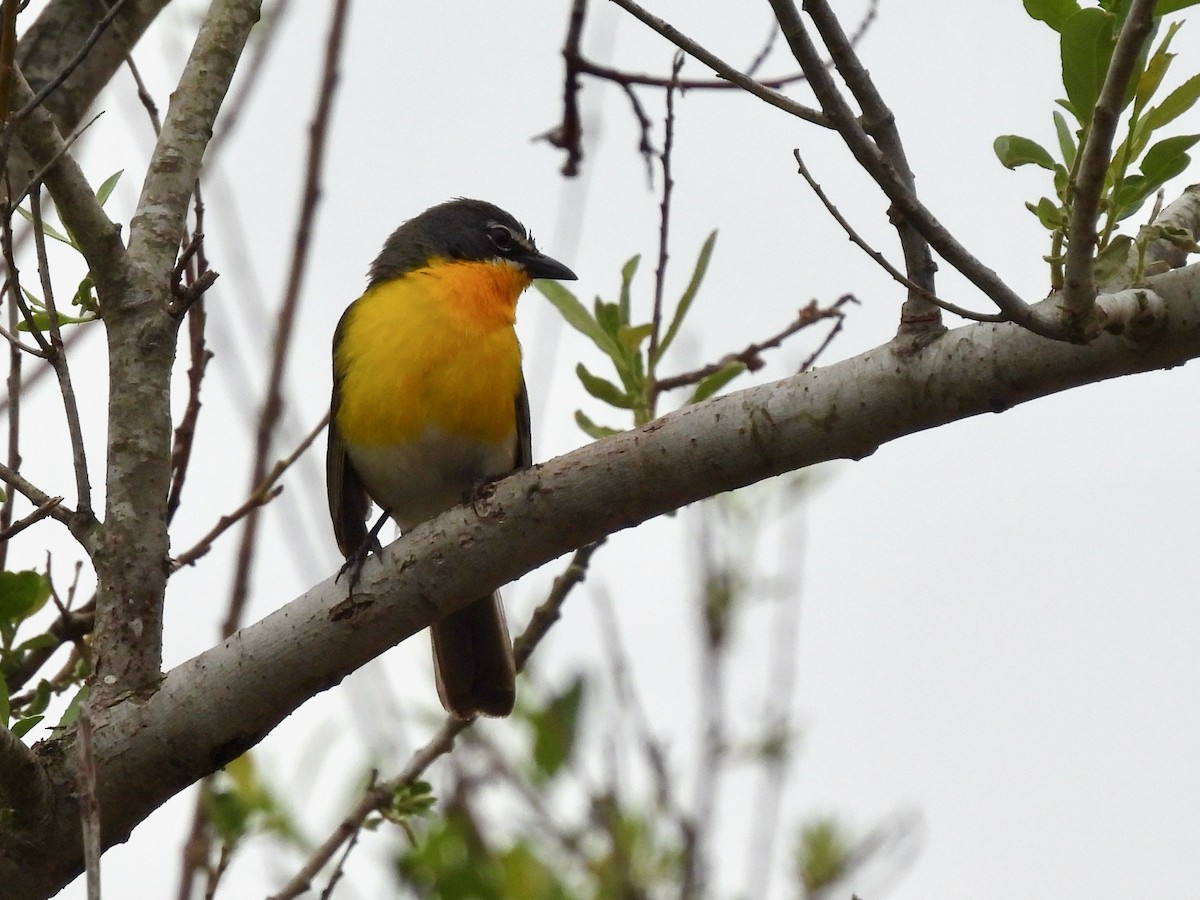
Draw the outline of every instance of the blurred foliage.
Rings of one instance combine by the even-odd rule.
[[[1200,134],[1182,134],[1154,140],[1160,130],[1188,111],[1200,97],[1200,75],[1193,75],[1156,102],[1175,56],[1169,49],[1183,22],[1170,23],[1159,40],[1162,15],[1197,4],[1200,0],[1160,0],[1155,9],[1156,20],[1135,67],[1120,111],[1128,113],[1124,134],[1109,161],[1099,208],[1096,277],[1099,283],[1110,283],[1127,271],[1131,249],[1137,250],[1132,279],[1137,282],[1145,275],[1144,250],[1154,240],[1164,239],[1197,249],[1190,235],[1180,229],[1147,225],[1134,237],[1116,234],[1117,225],[1137,212],[1169,180],[1185,171],[1191,161],[1187,152],[1200,138]],[[1101,0],[1098,6],[1081,7],[1076,0],[1024,0],[1027,13],[1058,33],[1063,87],[1066,97],[1057,101],[1063,112],[1054,111],[1055,153],[1028,137],[1004,134],[994,141],[994,151],[1005,168],[1035,165],[1052,173],[1054,194],[1025,205],[1051,234],[1051,288],[1058,289],[1063,285],[1063,267],[1081,149],[1090,138],[1093,116],[1124,19],[1129,10],[1129,0]]]

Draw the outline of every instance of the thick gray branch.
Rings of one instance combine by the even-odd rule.
[[[124,62],[128,52],[170,0],[126,0],[109,30],[100,38],[84,60],[44,104],[62,131],[69,132],[78,125],[100,91]],[[36,90],[56,77],[84,44],[96,22],[104,16],[107,4],[92,0],[53,0],[23,34],[17,52],[17,62],[24,76]]]
[[[106,846],[118,842],[166,799],[249,748],[304,701],[439,617],[558,555],[701,498],[826,460],[865,457],[887,441],[967,417],[1006,409],[1041,396],[1112,377],[1177,365],[1200,355],[1200,266],[1156,276],[1148,288],[1101,298],[1101,305],[1145,310],[1122,334],[1104,334],[1086,346],[1046,340],[1012,324],[974,324],[946,333],[917,354],[890,344],[831,366],[689,407],[503,480],[486,498],[450,511],[410,532],[365,567],[354,597],[332,577],[268,617],[170,672],[156,691],[102,710],[94,728]],[[24,857],[0,843],[0,879],[14,900],[44,897],[80,870],[79,833],[70,798],[74,738],[70,736],[37,747],[60,797],[53,833],[36,854]]]
[[[206,15],[178,85],[172,97],[144,183],[132,224],[129,248],[133,262],[148,271],[169,272],[178,251],[184,217],[216,119],[252,27],[259,20],[261,0],[215,0]]]

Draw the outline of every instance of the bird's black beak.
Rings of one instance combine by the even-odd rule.
[[[576,274],[564,264],[535,251],[521,260],[522,265],[530,277],[536,279],[577,280]]]

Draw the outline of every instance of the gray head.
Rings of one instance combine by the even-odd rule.
[[[532,278],[575,280],[576,276],[568,267],[540,253],[523,225],[508,213],[493,204],[473,199],[459,198],[435,206],[402,224],[388,239],[369,271],[369,285],[373,286],[426,266],[434,259],[454,261],[506,261],[522,269]]]

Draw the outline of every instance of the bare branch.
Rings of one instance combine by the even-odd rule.
[[[186,211],[216,118],[253,25],[258,21],[261,0],[216,0],[207,12],[182,75],[173,95],[147,172],[132,224],[129,245],[129,257],[146,272],[168,272],[174,264]]]
[[[826,69],[794,4],[789,0],[770,0],[790,48],[806,74],[827,118],[837,130],[858,162],[877,183],[899,211],[935,250],[995,303],[1009,320],[1037,334],[1061,340],[1077,340],[1081,337],[1064,324],[1058,315],[1042,306],[1031,307],[990,269],[972,255],[933,215],[919,200],[866,132]]]
[[[798,171],[830,214],[846,233],[849,239],[898,282],[905,286],[909,291],[943,310],[973,321],[1006,321],[1007,317],[1002,314],[977,313],[941,299],[912,280],[893,266],[882,253],[873,249],[841,213],[814,178],[801,157],[799,149],[793,150],[798,166]]]
[[[1062,296],[1062,310],[1081,331],[1098,327],[1094,315],[1097,290],[1094,275],[1094,259],[1097,241],[1096,225],[1100,202],[1112,153],[1112,145],[1127,87],[1137,64],[1142,47],[1152,28],[1155,0],[1133,0],[1118,38],[1078,161],[1077,174],[1072,187],[1071,219],[1069,223]]]
[[[221,518],[193,547],[178,556],[172,563],[172,571],[176,571],[195,562],[209,551],[217,538],[235,524],[282,493],[283,487],[276,484],[279,479],[309,447],[328,424],[328,414],[313,428],[289,456],[277,462],[241,505],[231,513]]]
[[[54,497],[42,491],[15,471],[5,465],[0,465],[0,482],[4,483],[24,496],[38,507],[49,506],[50,510],[49,516],[66,524],[71,525],[76,516],[75,512],[62,504],[60,497],[58,503],[53,503]]]
[[[663,148],[660,159],[663,182],[661,202],[657,265],[655,275],[652,319],[647,356],[652,365],[658,353],[662,320],[662,309],[665,290],[665,279],[669,255],[668,251],[671,202],[674,180],[672,176],[671,162],[674,137],[675,111],[675,91],[669,87],[666,93],[666,107]],[[678,77],[685,59],[681,52],[677,52],[672,65],[672,77]],[[654,413],[654,404],[652,399],[650,413]]]
[[[65,351],[50,275],[41,209],[41,187],[36,183],[30,193],[31,212],[39,275],[48,322],[50,352],[48,357],[57,377],[71,444],[77,495],[77,509],[81,514],[92,515],[91,486],[78,404]]]
[[[866,69],[859,60],[852,41],[843,31],[839,20],[826,0],[806,0],[805,7],[821,35],[837,70],[860,105],[864,126],[899,179],[916,195],[915,177],[908,163],[894,115],[883,99]],[[917,288],[911,289],[901,314],[901,331],[920,334],[925,341],[930,334],[944,330],[937,307],[929,298],[935,291],[935,267],[928,243],[905,216],[892,217],[901,242],[908,282]]]
[[[30,526],[50,515],[62,502],[64,498],[60,496],[51,498],[41,504],[31,513],[0,531],[0,542],[6,542]]]
[[[653,15],[632,0],[612,0],[615,4],[621,7],[685,52],[711,68],[716,74],[762,100],[804,120],[825,127],[834,127],[829,118],[821,112],[801,104],[770,88],[734,68],[660,18]]]
[[[739,352],[727,354],[718,361],[694,370],[657,381],[655,385],[656,393],[693,385],[735,363],[740,363],[749,371],[757,371],[765,365],[760,355],[765,351],[778,348],[791,336],[821,320],[830,319],[841,320],[845,314],[840,310],[845,304],[859,302],[851,295],[844,295],[829,307],[820,308],[815,300],[802,307],[794,320],[778,333],[762,341],[752,343]],[[810,359],[802,368],[807,369],[812,363]],[[828,339],[822,344],[822,348],[828,343]]]

